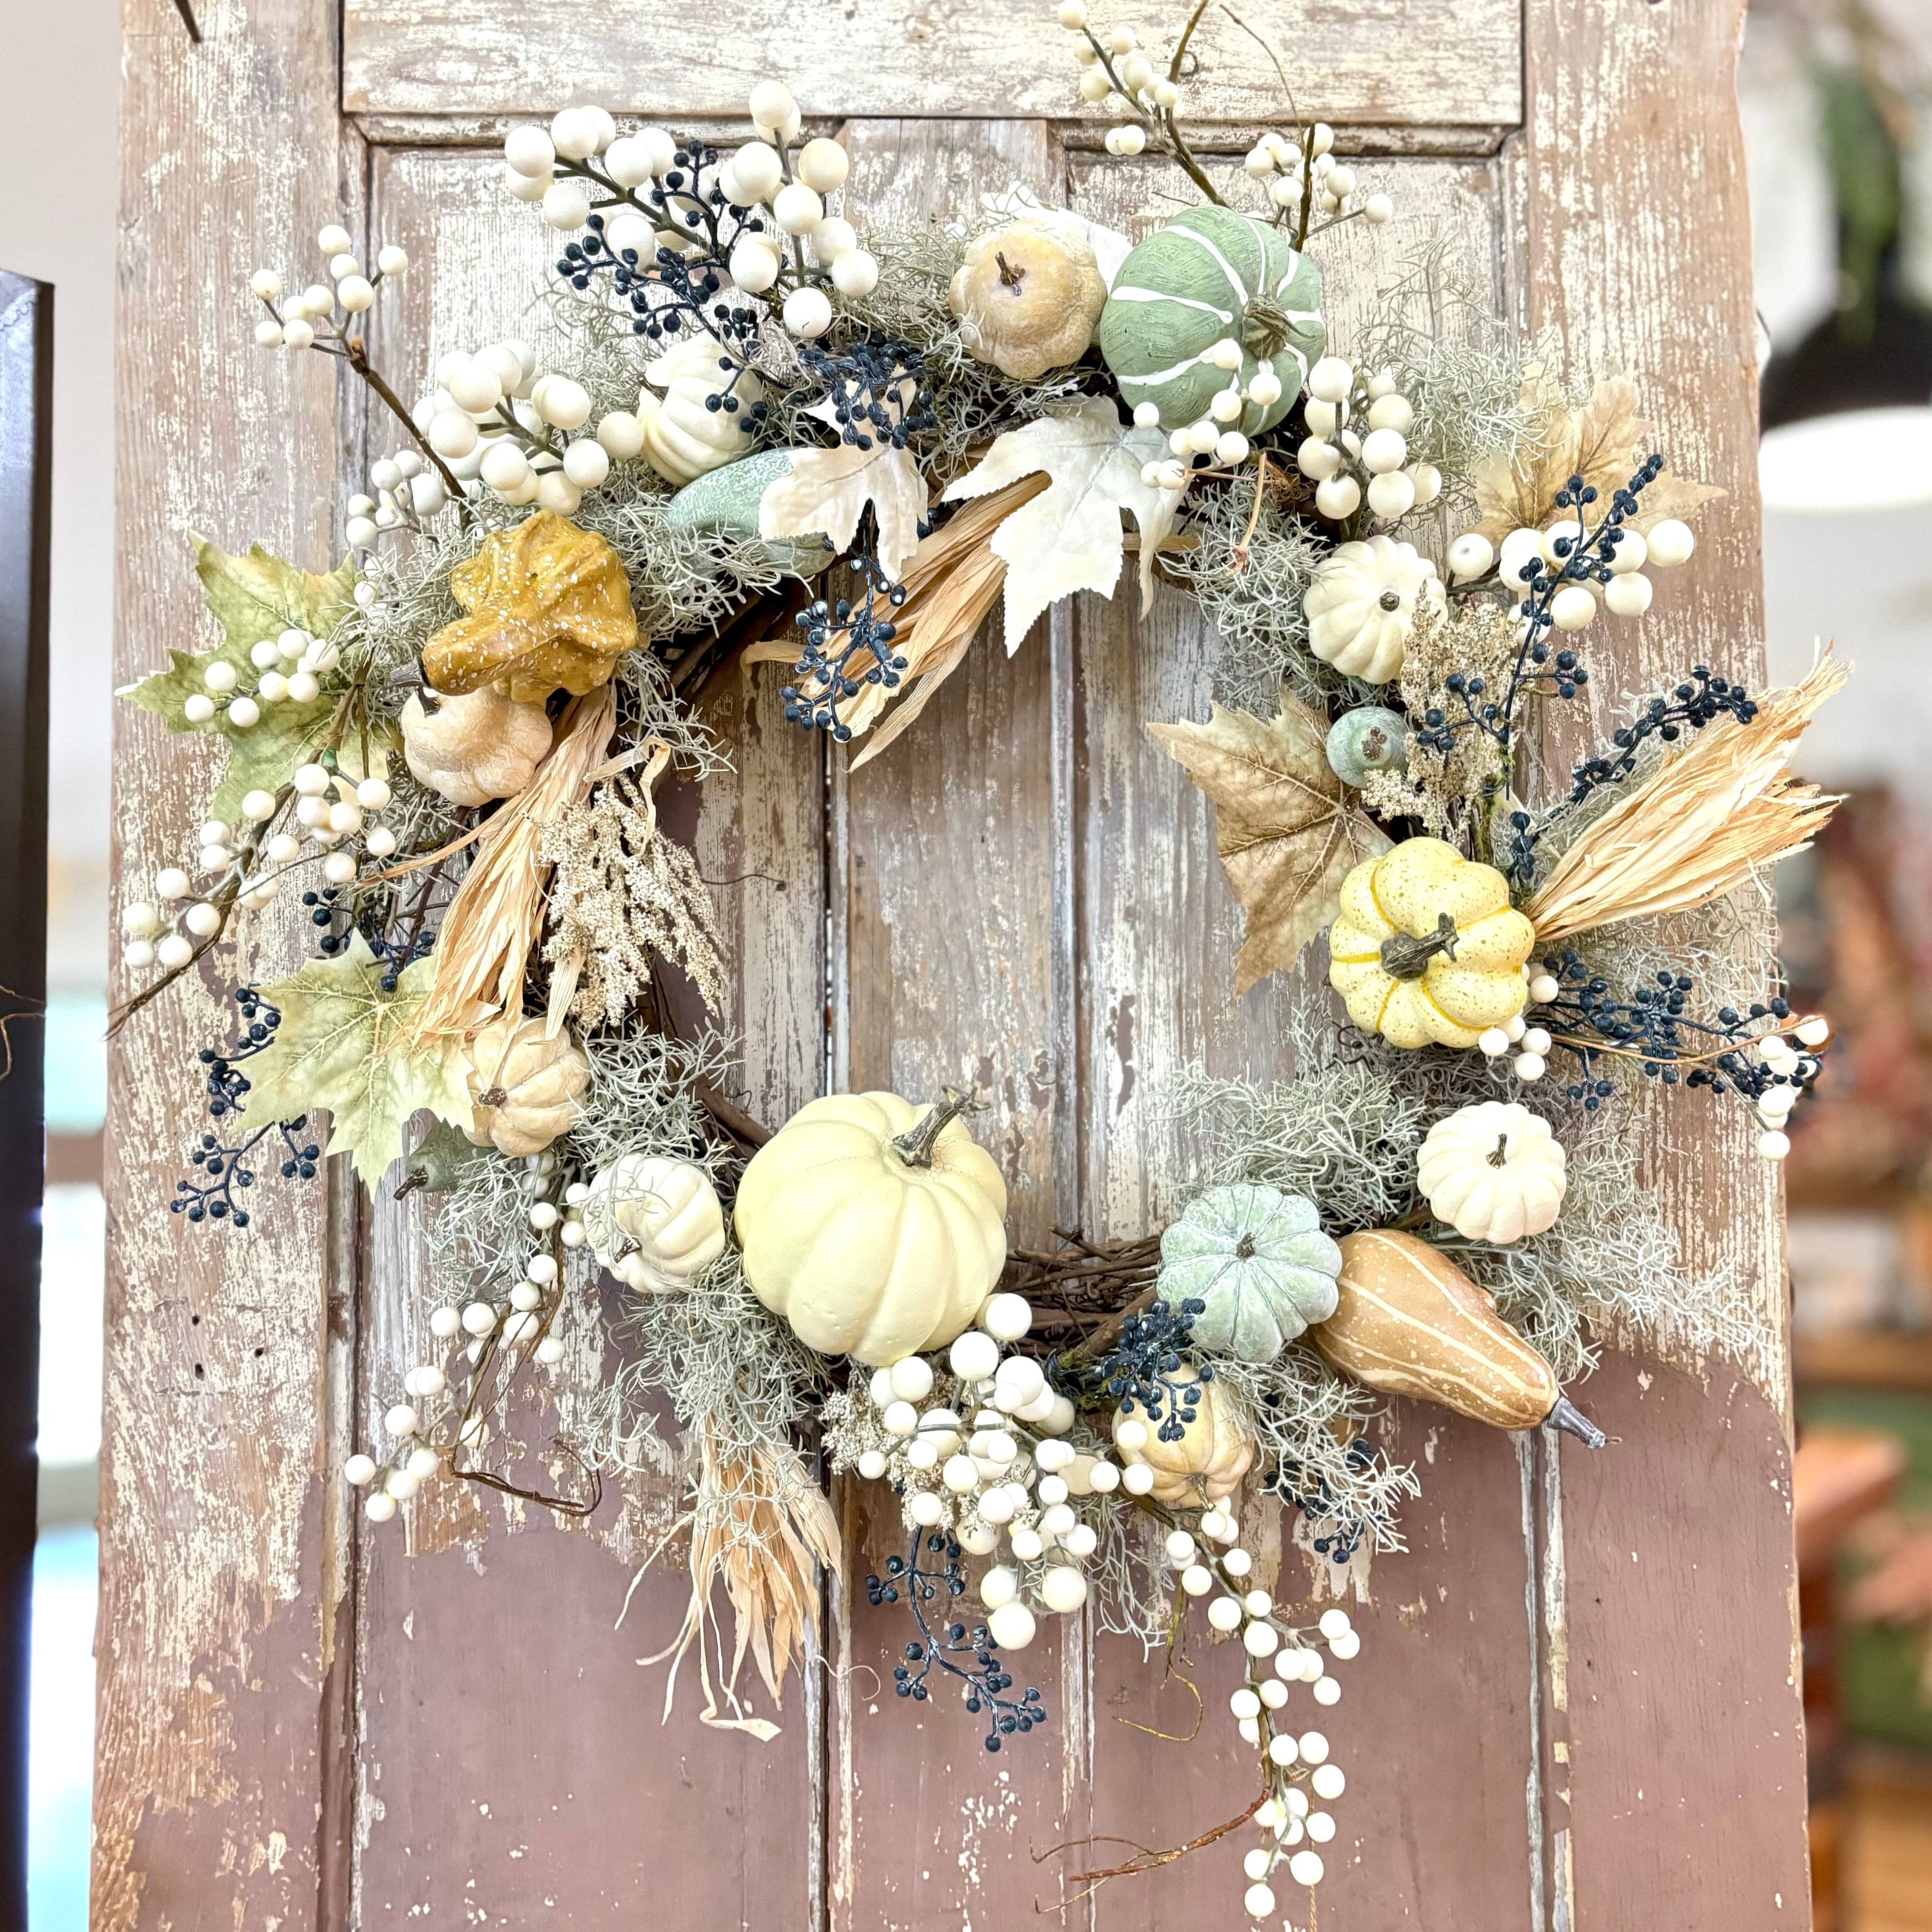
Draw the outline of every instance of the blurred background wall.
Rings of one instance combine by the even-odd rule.
[[[1786,965],[1803,1003],[1830,1011],[1838,1039],[1819,1098],[1799,1111],[1787,1170],[1801,1437],[1798,1483],[1820,1932],[1932,1932],[1932,7],[1930,0],[1754,0],[1739,84],[1750,159],[1765,404],[1765,574],[1773,680],[1797,676],[1819,640],[1835,638],[1859,674],[1807,736],[1804,770],[1849,795],[1828,838],[1780,875]],[[110,0],[0,0],[0,34],[12,85],[0,132],[0,264],[57,284],[48,1108],[50,1135],[43,1343],[41,1540],[36,1588],[32,1932],[80,1932],[86,1922],[103,1222],[98,1182],[106,983],[114,262],[119,20]],[[170,0],[125,0],[130,31],[182,32]]]

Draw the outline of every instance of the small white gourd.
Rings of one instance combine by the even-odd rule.
[[[725,393],[731,372],[721,365],[725,353],[714,337],[704,333],[679,336],[644,371],[648,386],[640,393],[637,415],[642,431],[644,456],[650,466],[670,482],[681,485],[749,453],[753,445],[742,428],[750,409],[764,397],[762,384],[754,374],[742,374],[728,391],[738,403],[736,410],[708,407],[709,398]]]
[[[459,806],[472,808],[519,793],[528,784],[552,746],[552,724],[543,706],[518,702],[489,685],[460,695],[412,694],[398,718],[407,766],[418,782]],[[436,700],[434,711],[426,710],[422,695]]]
[[[1408,543],[1381,535],[1341,544],[1316,571],[1304,602],[1313,655],[1349,676],[1377,683],[1390,682],[1400,674],[1419,606],[1440,612],[1445,606],[1444,593],[1432,562]]]
[[[1438,1121],[1430,1130],[1418,1155],[1418,1184],[1436,1217],[1451,1225],[1467,1239],[1505,1244],[1547,1230],[1556,1220],[1567,1188],[1566,1156],[1546,1121],[1516,1102],[1486,1102],[1466,1106]]]
[[[724,1252],[725,1237],[722,1209],[715,1189],[704,1170],[688,1161],[634,1153],[626,1154],[594,1175],[583,1211],[589,1244],[599,1263],[631,1288],[643,1292],[669,1293],[684,1289]]]

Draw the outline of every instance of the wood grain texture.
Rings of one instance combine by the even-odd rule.
[[[271,920],[136,1021],[111,1051],[106,1182],[110,1231],[102,1470],[94,1924],[100,1929],[317,1924],[323,1724],[340,1573],[327,1560],[331,1485],[324,1477],[326,1193],[265,1182],[250,1233],[191,1227],[166,1211],[201,1104],[196,1049],[227,1036],[233,1013],[221,989],[289,956],[295,922]],[[338,420],[332,370],[322,358],[268,356],[253,349],[247,275],[266,262],[301,276],[312,272],[313,236],[338,212],[335,9],[323,0],[207,0],[196,47],[169,14],[134,4],[125,16],[118,306],[116,665],[118,682],[140,676],[208,635],[186,536],[194,528],[237,548],[256,538],[312,568],[328,563]],[[140,777],[116,790],[116,869],[144,888],[157,866],[178,863],[205,808],[214,763],[200,743],[166,736],[154,717],[116,706],[116,769]]]
[[[346,0],[344,106],[358,114],[548,114],[580,100],[650,116],[742,116],[752,85],[780,74],[808,116],[838,117],[896,112],[956,118],[1042,118],[1104,121],[1078,102],[1068,40],[1044,0],[1004,0],[964,11],[925,0],[756,0],[699,23],[676,0],[620,0],[592,9],[567,0]],[[1316,0],[1262,0],[1241,15],[1280,49],[1305,89],[1303,111],[1347,124],[1504,129],[1521,120],[1521,16],[1512,0],[1364,0],[1340,8]],[[1226,18],[1210,17],[1196,38],[1204,66],[1190,112],[1195,121],[1246,123],[1282,112],[1278,82],[1252,43]],[[1180,20],[1143,23],[1163,61]],[[694,36],[702,42],[702,59],[688,58]]]
[[[1808,1924],[1795,1571],[1790,1520],[1785,1284],[1776,1172],[1752,1156],[1743,1110],[1673,1094],[1634,1108],[1632,1126],[1692,1265],[1734,1262],[1756,1291],[1768,1402],[1714,1368],[1708,1394],[1681,1374],[1614,1360],[1582,1390],[1585,1402],[1622,1442],[1594,1460],[1566,1453],[1544,1511],[1564,1531],[1543,1579],[1557,1594],[1550,1644],[1575,1660],[1586,1628],[1593,1695],[1581,1697],[1573,1663],[1562,1731],[1552,1718],[1543,1774],[1550,1794],[1544,1849],[1552,1923],[1616,1923],[1636,1899],[1678,1922],[1725,1929]],[[1506,232],[1520,320],[1556,334],[1574,376],[1634,374],[1669,461],[1730,493],[1700,516],[1699,554],[1661,592],[1646,621],[1592,638],[1592,703],[1552,733],[1546,754],[1564,764],[1621,719],[1621,694],[1665,687],[1697,662],[1756,682],[1764,674],[1756,458],[1756,363],[1748,211],[1734,82],[1742,4],[1658,8],[1625,0],[1590,14],[1532,0],[1526,17],[1528,126],[1504,158],[1514,213]]]

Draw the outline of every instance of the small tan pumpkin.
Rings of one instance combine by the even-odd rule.
[[[475,1145],[491,1144],[505,1155],[518,1158],[538,1153],[574,1123],[578,1112],[577,1099],[590,1082],[590,1066],[581,1052],[565,1036],[547,1036],[544,1020],[506,1013],[482,1029],[470,1043],[469,1085],[475,1113],[467,1135]]]
[[[430,691],[410,697],[399,715],[406,763],[418,782],[460,807],[473,808],[494,800],[511,797],[526,788],[552,745],[552,725],[543,706],[517,702],[491,687],[447,697]],[[435,710],[426,710],[423,697],[435,700]]]
[[[635,1153],[626,1154],[594,1175],[582,1210],[590,1246],[601,1264],[638,1292],[664,1293],[681,1291],[722,1255],[726,1243],[722,1210],[716,1190],[704,1169],[688,1161]]]
[[[1021,217],[969,242],[949,289],[951,308],[962,323],[962,339],[971,355],[1018,380],[1031,380],[1079,359],[1088,346],[1107,298],[1106,284],[1084,224],[1076,218],[1044,211]]]
[[[1605,1438],[1568,1402],[1547,1360],[1497,1313],[1491,1296],[1426,1241],[1393,1229],[1349,1234],[1339,1243],[1342,1257],[1335,1315],[1308,1332],[1322,1354],[1340,1370],[1377,1390],[1433,1401],[1474,1420],[1507,1430],[1526,1430],[1552,1420],[1599,1448]]]
[[[1219,1380],[1203,1383],[1194,1417],[1178,1440],[1160,1440],[1158,1426],[1138,1413],[1131,1416],[1117,1412],[1112,1424],[1117,1450],[1124,1465],[1148,1466],[1155,1474],[1151,1498],[1168,1506],[1192,1507],[1223,1502],[1234,1492],[1254,1460],[1255,1445],[1242,1423],[1235,1402]],[[1142,1424],[1146,1439],[1135,1448],[1121,1442],[1122,1426],[1131,1422]],[[1197,1380],[1197,1371],[1184,1365],[1167,1378],[1172,1382],[1185,1384]]]

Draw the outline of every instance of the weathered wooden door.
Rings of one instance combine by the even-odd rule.
[[[675,1626],[682,1580],[653,1570],[616,1624],[631,1569],[677,1506],[676,1472],[628,1515],[614,1501],[587,1529],[470,1501],[422,1511],[410,1550],[351,1520],[332,1469],[413,1354],[411,1219],[340,1187],[224,1240],[166,1215],[197,1048],[223,1024],[212,989],[142,1020],[116,1054],[94,1917],[100,1928],[458,1926],[1016,1927],[1069,1898],[1057,1844],[1092,1832],[1170,1846],[1240,1808],[1253,1774],[1186,1694],[1072,1620],[1027,1656],[1054,1716],[1046,1735],[992,1759],[957,1709],[886,1695],[899,1628],[863,1601],[877,1538],[848,1498],[848,1574],[830,1580],[829,1652],[789,1694],[772,1744],[700,1727],[688,1695],[668,1724],[651,1653]],[[542,328],[530,296],[554,240],[496,180],[505,124],[583,99],[680,125],[734,122],[753,81],[775,71],[857,157],[853,200],[872,216],[936,216],[1018,178],[1127,226],[1163,211],[1159,169],[1100,166],[1050,8],[768,0],[197,0],[199,46],[163,0],[125,0],[118,582],[121,672],[133,677],[197,624],[184,531],[266,542],[314,566],[340,550],[341,504],[375,449],[370,424],[316,359],[256,356],[242,287],[259,262],[300,263],[338,216],[415,258],[376,358],[411,381],[442,350]],[[1006,1169],[1018,1239],[1153,1227],[1186,1154],[1147,1100],[1178,1063],[1282,1072],[1285,991],[1227,992],[1237,926],[1202,802],[1142,733],[1144,719],[1204,715],[1215,640],[1175,596],[1148,620],[1090,598],[1007,661],[986,644],[904,746],[857,775],[782,721],[772,681],[713,698],[740,776],[704,796],[694,832],[738,950],[751,1104],[773,1118],[830,1085],[923,1090],[971,1073],[996,1096],[979,1130]],[[1404,1556],[1376,1562],[1352,1694],[1337,1714],[1352,1774],[1318,1917],[1330,1932],[1800,1927],[1808,1922],[1784,1405],[1742,1379],[1610,1356],[1586,1397],[1618,1443],[1598,1456],[1408,1408],[1394,1426],[1426,1480]],[[1725,486],[1694,571],[1599,687],[1611,700],[1701,657],[1751,675],[1760,656],[1752,310],[1732,70],[1743,0],[1258,0],[1241,14],[1281,49],[1303,113],[1326,117],[1403,212],[1391,228],[1341,230],[1325,265],[1341,344],[1415,245],[1439,240],[1460,276],[1588,374],[1635,373],[1675,461]],[[1741,1244],[1759,1282],[1768,1384],[1782,1388],[1783,1287],[1772,1181],[1681,1137],[1651,1144],[1694,1252]],[[123,864],[148,871],[204,795],[193,748],[124,712],[117,763]],[[1070,1908],[1108,1928],[1237,1920],[1240,1839]],[[1234,154],[1282,110],[1268,62],[1219,9],[1196,103]],[[1201,1688],[1212,1710],[1234,1664],[1210,1655]],[[1304,1557],[1287,1550],[1280,1594],[1304,1588]]]

